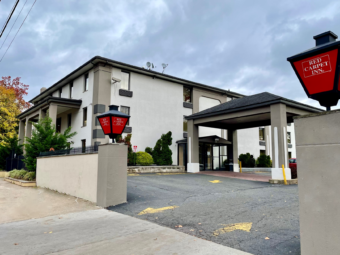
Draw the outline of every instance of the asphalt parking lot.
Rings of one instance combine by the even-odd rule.
[[[109,208],[111,210],[166,226],[191,235],[230,247],[254,254],[274,255],[287,254],[300,254],[298,191],[297,185],[274,185],[267,183],[196,174],[161,175],[153,174],[145,174],[128,177],[128,203]]]

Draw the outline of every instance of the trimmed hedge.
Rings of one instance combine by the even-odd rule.
[[[257,158],[256,163],[257,167],[271,167],[272,165],[271,159],[269,155],[268,156],[266,155],[261,155]]]
[[[145,166],[152,165],[154,163],[153,160],[152,156],[146,152],[140,151],[136,153],[137,157],[136,160],[136,164],[139,165]]]
[[[9,177],[16,179],[21,179],[29,181],[32,181],[36,179],[36,173],[32,171],[33,172],[29,172],[25,170],[19,170],[15,169],[9,172]]]

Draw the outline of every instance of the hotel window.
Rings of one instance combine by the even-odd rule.
[[[84,75],[84,92],[87,91],[88,91],[89,85],[89,74],[88,73]]]
[[[62,96],[62,88],[60,88],[59,91],[59,98],[63,97]]]
[[[71,82],[70,85],[70,97],[68,98],[72,99],[73,95],[73,82]]]
[[[186,121],[185,116],[183,116],[183,131],[186,132],[187,132],[187,119]]]
[[[291,144],[291,132],[287,132],[287,140],[288,144]]]
[[[120,112],[124,113],[130,116],[130,107],[122,106],[120,108]],[[129,126],[129,120],[128,120],[126,125]]]
[[[86,126],[87,124],[87,107],[85,108],[83,108],[83,126]]]
[[[120,85],[121,83],[121,89],[128,90],[130,90],[130,73],[123,71],[121,73],[121,80]]]
[[[259,140],[261,141],[265,140],[265,129],[263,128],[259,128]]]
[[[70,114],[67,115],[68,121],[68,127],[71,127],[71,123],[72,115]]]
[[[81,139],[82,149],[82,153],[85,153],[86,151],[86,139],[82,140]]]
[[[266,151],[264,150],[260,150],[260,155],[266,155]]]
[[[187,102],[191,103],[192,99],[191,101],[191,88],[185,87],[183,87],[183,101],[186,102]]]

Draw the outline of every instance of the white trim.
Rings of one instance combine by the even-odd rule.
[[[195,173],[200,172],[200,170],[199,163],[187,163],[187,172],[190,173]]]
[[[284,164],[286,168],[288,166],[287,161],[287,136],[286,138],[287,134],[286,129],[287,128],[283,127],[283,131],[284,143]]]
[[[188,137],[188,163],[191,163],[191,137]]]
[[[277,127],[274,127],[274,141],[275,155],[274,153],[275,159],[275,168],[279,168],[279,155],[278,140],[278,131]]]

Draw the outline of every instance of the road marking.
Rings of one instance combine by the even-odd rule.
[[[128,176],[140,176],[140,174],[128,174]]]
[[[226,224],[220,224],[226,227],[224,227],[216,230],[213,233],[214,236],[218,236],[221,234],[223,234],[237,230],[241,230],[243,231],[250,232],[250,231],[252,227],[252,223],[250,222],[244,222],[244,223]]]
[[[170,207],[156,208],[158,209],[152,208],[148,208],[140,212],[138,215],[151,214],[166,211],[164,210],[169,210],[174,209],[179,207],[177,206],[168,206]]]
[[[221,181],[219,180],[213,180],[215,181],[210,181],[208,182],[215,183],[221,183]]]

